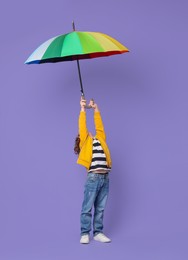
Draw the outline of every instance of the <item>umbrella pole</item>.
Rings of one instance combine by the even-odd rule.
[[[85,97],[83,87],[81,75],[80,66],[78,58],[77,60],[77,64],[79,76],[80,83],[81,89],[81,98],[85,100]],[[85,108],[89,109],[92,107],[90,105],[86,105]],[[93,102],[94,102],[94,101],[92,98]]]
[[[80,83],[81,89],[81,94],[84,99],[85,99],[84,96],[83,86],[82,81],[80,68],[79,61],[77,58],[77,64],[79,76]],[[74,21],[72,21],[73,32],[74,31],[76,30],[75,27]]]
[[[76,62],[77,60],[77,65],[78,69],[79,77],[81,89],[81,94],[83,98],[84,99],[85,99],[84,94],[83,86],[82,81],[80,68],[79,61],[77,58]],[[73,31],[77,30],[75,28],[75,24],[73,20],[72,23]]]
[[[81,95],[82,99],[86,99],[85,98],[83,87],[81,75],[80,66],[78,58],[76,61],[77,61],[77,64],[79,77],[81,89]],[[74,31],[76,30],[75,27],[74,21],[72,21],[73,32]],[[89,109],[92,107],[88,105],[84,106]],[[92,98],[93,102],[94,102],[94,101]]]
[[[80,67],[79,60],[77,60],[77,64],[79,77],[81,89],[81,93],[82,97],[84,97],[84,93],[82,81]]]

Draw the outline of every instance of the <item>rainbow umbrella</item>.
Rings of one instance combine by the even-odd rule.
[[[79,76],[81,88],[81,93],[84,98],[84,93],[80,70],[79,59],[88,59],[100,57],[109,56],[117,54],[121,54],[129,51],[128,49],[115,39],[106,34],[101,33],[97,32],[87,32],[75,31],[75,26],[73,21],[73,30],[72,32],[54,37],[48,40],[38,47],[29,57],[25,62],[25,64],[35,64],[50,63],[66,61],[71,61],[76,60],[77,62]]]

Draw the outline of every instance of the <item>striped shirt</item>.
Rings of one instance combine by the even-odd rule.
[[[105,170],[109,172],[111,169],[111,168],[107,166],[106,156],[103,150],[99,140],[95,138],[93,140],[93,148],[92,159],[90,167],[88,172],[90,172],[98,170]]]

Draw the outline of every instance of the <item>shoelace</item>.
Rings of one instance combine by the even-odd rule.
[[[89,236],[88,235],[84,235],[81,237],[85,238]]]
[[[102,233],[99,234],[99,235],[104,238],[108,238]]]

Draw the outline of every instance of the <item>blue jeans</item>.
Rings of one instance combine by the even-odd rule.
[[[93,206],[94,206],[95,212],[94,210],[93,223],[93,234],[95,235],[99,233],[102,233],[103,229],[103,219],[105,206],[106,204],[109,191],[109,173],[108,173],[104,175],[96,173],[88,173],[86,183],[85,182],[84,199],[82,204],[81,217],[80,215],[81,229],[81,235],[85,234],[89,234],[91,230],[91,223],[92,215],[91,211]]]

